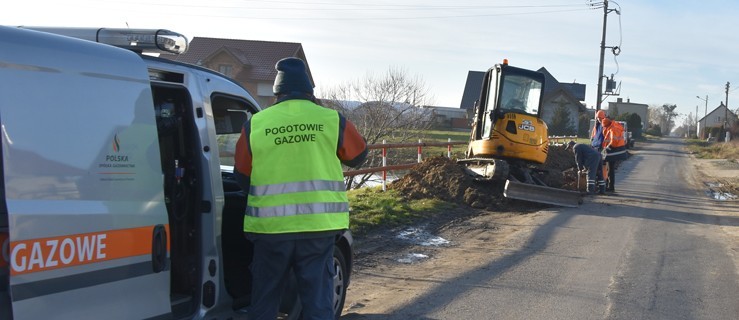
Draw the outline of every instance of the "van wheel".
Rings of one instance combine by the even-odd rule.
[[[348,284],[348,277],[346,260],[341,250],[336,246],[334,246],[333,260],[333,264],[335,271],[335,275],[333,281],[333,288],[334,296],[333,303],[335,319],[339,319],[342,312],[345,301]],[[292,320],[297,320],[302,319],[302,306],[299,298],[297,294],[297,282],[294,275],[292,275],[282,300],[279,314],[277,319]]]
[[[346,260],[341,250],[336,246],[334,246],[334,252],[333,257],[335,273],[333,284],[334,299],[333,300],[335,319],[339,319],[345,302],[347,286],[348,286],[348,276]]]

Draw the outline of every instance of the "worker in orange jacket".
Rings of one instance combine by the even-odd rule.
[[[619,162],[625,159],[628,155],[626,145],[624,138],[624,130],[621,124],[608,118],[604,118],[602,121],[604,136],[602,148],[605,153],[605,157],[604,161],[608,166],[608,175],[606,191],[615,192],[615,171],[617,168]]]

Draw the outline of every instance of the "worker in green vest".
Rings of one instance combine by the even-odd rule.
[[[280,60],[276,65],[277,74],[273,89],[276,99],[274,105],[256,114],[245,123],[235,149],[235,174],[241,186],[248,193],[244,227],[245,236],[255,244],[251,270],[253,279],[251,303],[248,312],[249,319],[275,319],[290,270],[295,272],[302,309],[303,319],[334,319],[333,300],[333,250],[335,238],[339,232],[349,227],[349,206],[343,178],[342,163],[351,167],[360,166],[367,156],[367,144],[353,124],[336,111],[318,105],[313,94],[313,86],[302,60],[293,57]]]

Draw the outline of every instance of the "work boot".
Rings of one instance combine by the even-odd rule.
[[[615,192],[615,184],[613,183],[609,180],[606,185],[606,191],[611,192]]]
[[[587,194],[590,195],[595,195],[596,193],[595,183],[588,183],[587,186]]]
[[[603,195],[606,193],[606,188],[605,184],[600,184],[598,190],[599,188],[598,194]]]

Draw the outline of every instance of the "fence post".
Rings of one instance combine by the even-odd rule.
[[[451,148],[452,150],[451,143],[451,138],[448,138],[447,153],[447,156],[450,160],[451,156]]]
[[[418,141],[419,145],[418,146],[418,157],[417,162],[420,163],[422,162],[422,148],[421,143],[422,145],[422,141],[420,138]]]
[[[387,177],[387,171],[383,169],[382,178],[382,192],[386,191],[386,187],[387,187],[386,183]],[[384,168],[387,164],[386,162],[387,154],[387,150],[384,146],[382,149],[382,165]],[[386,144],[386,140],[382,140],[382,144]]]

